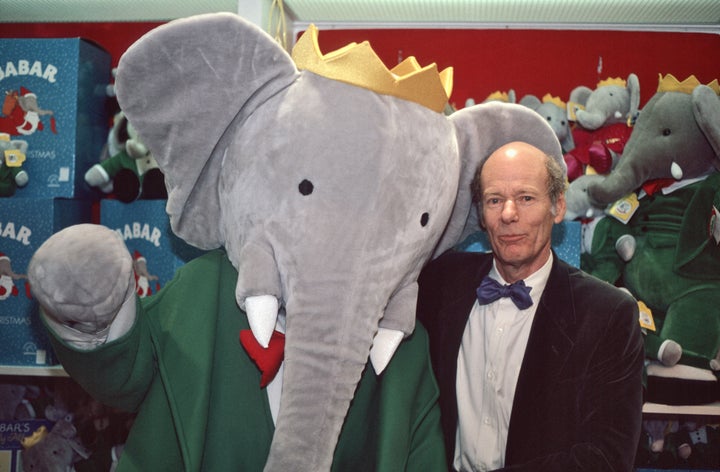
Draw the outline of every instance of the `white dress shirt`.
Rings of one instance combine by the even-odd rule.
[[[519,310],[510,298],[501,298],[490,304],[482,306],[475,302],[465,328],[458,356],[456,386],[457,390],[458,422],[454,455],[454,468],[460,471],[485,471],[503,467],[508,429],[517,380],[537,306],[548,279],[553,259],[552,254],[542,268],[525,279],[526,285],[532,288],[530,294],[534,305],[524,310]],[[508,283],[501,277],[494,264],[489,276],[502,284]]]

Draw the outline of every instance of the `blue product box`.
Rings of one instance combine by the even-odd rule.
[[[30,288],[26,277],[27,267],[32,256],[42,243],[56,232],[70,225],[90,221],[91,210],[89,201],[62,199],[43,199],[5,198],[0,200],[0,365],[23,366],[39,366],[56,365],[57,361],[53,353],[40,319],[36,300],[31,295]]]
[[[21,453],[23,449],[22,441],[26,438],[32,437],[34,433],[45,430],[49,431],[53,425],[51,421],[43,419],[32,419],[30,420],[0,421],[0,472],[22,472]]]
[[[204,252],[187,244],[173,233],[170,227],[169,217],[165,210],[166,200],[139,200],[129,203],[124,203],[117,200],[103,199],[100,204],[100,223],[118,233],[123,239],[134,260],[138,295],[142,298],[156,293],[173,278],[176,270],[190,260]]]
[[[106,89],[111,79],[111,59],[109,54],[100,47],[80,38],[57,39],[0,39],[0,88],[3,92],[3,105],[0,111],[0,133],[13,140],[26,140],[27,148],[22,166],[29,178],[27,185],[16,189],[15,195],[23,198],[83,197],[92,196],[91,189],[84,183],[84,173],[98,160],[107,137],[108,121]]]
[[[581,223],[578,221],[564,221],[553,226],[551,245],[558,257],[567,263],[576,267],[580,268],[580,259],[582,236]],[[467,238],[457,245],[455,249],[462,251],[475,252],[489,252],[492,250],[485,233],[480,230],[468,236]]]

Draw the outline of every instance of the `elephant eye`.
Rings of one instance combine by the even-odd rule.
[[[424,228],[428,223],[429,219],[429,213],[426,212],[421,215],[420,223]]]
[[[663,136],[667,136],[671,135],[671,130],[668,128],[664,128],[662,132]]]
[[[306,196],[312,193],[314,189],[313,183],[306,179],[305,179],[300,182],[300,183],[298,187],[299,191],[302,195]]]

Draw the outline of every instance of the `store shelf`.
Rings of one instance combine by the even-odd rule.
[[[643,406],[643,414],[660,414],[683,415],[712,416],[720,416],[720,401],[708,404],[696,405],[670,405],[654,403],[645,403]]]
[[[70,377],[61,365],[55,366],[0,366],[0,375],[21,376],[59,377]]]

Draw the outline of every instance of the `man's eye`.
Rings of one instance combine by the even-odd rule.
[[[520,196],[517,200],[518,203],[524,205],[528,205],[534,202],[535,198],[529,195]]]

